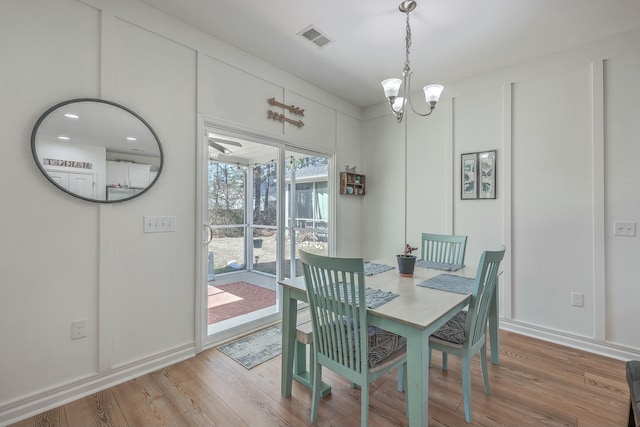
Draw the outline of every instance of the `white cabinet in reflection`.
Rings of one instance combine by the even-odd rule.
[[[146,188],[150,182],[150,171],[151,165],[124,162],[106,161],[106,172],[107,186],[112,187],[139,188]]]
[[[96,198],[96,177],[95,173],[88,172],[86,173],[77,173],[54,170],[45,168],[51,180],[67,190],[73,193],[83,197],[94,199]]]

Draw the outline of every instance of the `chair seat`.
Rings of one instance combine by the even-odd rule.
[[[368,332],[369,338],[368,342],[369,346],[369,367],[372,372],[381,369],[378,365],[388,366],[390,362],[402,357],[406,354],[406,338],[379,328],[368,326]]]
[[[369,368],[369,373],[375,373],[379,371],[385,370],[389,367],[397,363],[402,359],[406,357],[406,344],[405,346],[388,355],[385,359],[378,362],[373,368]]]
[[[368,368],[374,372],[376,367],[380,364],[388,365],[388,360],[397,358],[396,356],[402,354],[400,353],[404,348],[406,354],[406,338],[391,332],[372,326],[368,326],[367,330],[368,340]],[[359,336],[352,341],[353,342],[359,341]],[[357,330],[359,335],[361,330],[359,327]],[[335,336],[341,336],[339,333]],[[355,346],[353,349],[355,355]],[[346,332],[346,325],[344,325]]]
[[[431,335],[432,341],[438,340],[443,341],[449,344],[455,344],[462,345],[465,341],[465,327],[467,315],[467,311],[462,311],[458,313],[450,320]]]

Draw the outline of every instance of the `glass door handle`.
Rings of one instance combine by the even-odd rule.
[[[208,244],[212,241],[213,235],[213,230],[211,226],[207,224],[203,224],[203,229],[204,227],[207,233],[207,237],[203,240],[203,244],[207,245]]]

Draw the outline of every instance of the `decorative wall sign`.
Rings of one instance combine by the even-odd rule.
[[[288,118],[283,114],[275,112],[271,110],[267,110],[268,114],[268,117],[281,122],[285,122],[285,121],[294,125],[300,127],[304,126],[304,123],[300,120],[295,120]]]
[[[304,116],[304,112],[305,110],[299,107],[293,106],[295,105],[290,105],[284,104],[275,100],[275,98],[272,98],[268,99],[269,104],[273,106],[278,106],[289,110],[290,113],[297,115]]]
[[[284,114],[272,111],[273,110],[267,110],[268,114],[268,117],[281,122],[287,122],[299,127],[305,126],[302,120],[294,120],[286,117]],[[293,105],[289,105],[276,101],[275,98],[268,99],[268,103],[273,106],[277,106],[289,110],[290,113],[301,116],[304,116],[304,109]]]
[[[88,162],[84,162],[68,160],[54,159],[46,158],[42,158],[42,165],[53,166],[57,166],[77,168],[88,169],[92,169],[92,163]]]

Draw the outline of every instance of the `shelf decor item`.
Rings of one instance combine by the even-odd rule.
[[[398,269],[401,277],[413,277],[415,265],[417,257],[415,255],[411,255],[411,252],[418,249],[416,247],[412,247],[408,244],[405,244],[405,247],[403,253],[398,255],[397,256]]]

